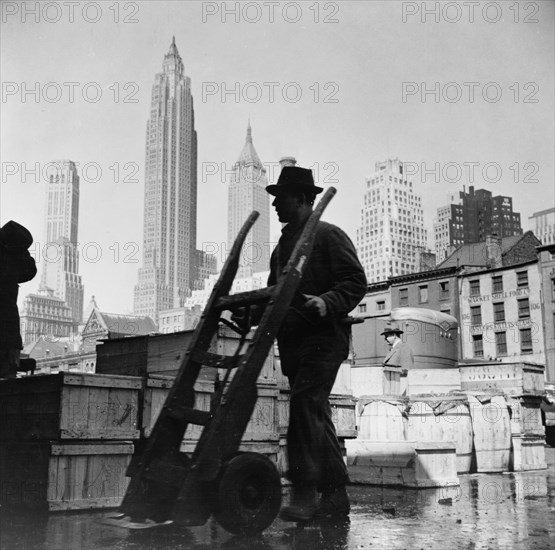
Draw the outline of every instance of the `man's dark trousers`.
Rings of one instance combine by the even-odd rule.
[[[347,472],[332,419],[329,398],[339,368],[348,355],[349,350],[350,328],[333,321],[325,320],[312,330],[299,330],[299,325],[281,331],[278,340],[282,372],[288,377],[291,389],[290,416],[287,438],[289,469],[288,476],[294,485],[314,485],[321,492],[344,486],[348,479]]]

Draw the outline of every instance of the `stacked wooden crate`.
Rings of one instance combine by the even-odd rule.
[[[132,374],[141,377],[143,385],[139,421],[142,439],[149,436],[172,386],[182,360],[189,347],[194,331],[184,331],[176,333],[146,336],[106,341],[97,347],[97,372],[116,374]],[[246,428],[241,445],[240,450],[258,452],[268,456],[277,463],[279,444],[279,434],[277,426],[277,412],[278,390],[272,349],[263,366],[257,384],[258,398],[250,421]],[[195,407],[209,412],[215,391],[226,377],[227,371],[203,367],[195,387]],[[234,332],[226,327],[220,327],[217,336],[212,343],[210,351],[221,355],[234,356],[240,345],[240,337]],[[203,428],[194,424],[187,427],[181,447],[181,451],[189,454],[193,452]],[[247,336],[240,353],[245,353],[252,340],[252,334]],[[233,369],[228,375],[227,384],[232,380],[235,372]]]
[[[501,394],[507,405],[510,422],[510,451],[509,468],[513,471],[520,471],[542,469],[546,468],[545,455],[545,431],[541,418],[541,407],[542,397],[545,393],[544,378],[544,366],[525,362],[493,362],[495,363],[464,364],[460,365],[462,388],[469,394],[479,394],[483,392],[491,394]],[[498,428],[501,423],[495,422],[493,427]]]
[[[137,426],[141,380],[133,377],[70,373],[53,374],[0,381],[0,504],[7,506],[37,507],[52,510],[75,510],[118,506],[127,488],[126,469],[134,450],[133,440],[139,437]]]

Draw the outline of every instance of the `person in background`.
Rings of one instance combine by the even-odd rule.
[[[36,265],[28,250],[33,242],[33,238],[31,234],[26,228],[14,221],[10,221],[0,228],[0,378],[16,378],[19,367],[22,342],[20,331],[20,321],[17,303],[19,283],[30,281],[37,273]]]
[[[393,322],[387,324],[381,335],[383,335],[390,349],[384,360],[383,365],[391,367],[400,367],[402,376],[406,376],[409,370],[412,369],[414,361],[412,351],[408,344],[401,340],[401,336],[404,332],[397,323]]]

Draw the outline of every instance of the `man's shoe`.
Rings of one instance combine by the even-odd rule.
[[[316,496],[316,491],[314,487],[310,486],[303,486],[299,487],[293,486],[293,487],[290,505],[283,507],[280,513],[280,518],[286,521],[307,521],[313,518],[317,509]]]
[[[323,493],[320,504],[315,513],[315,517],[323,518],[330,517],[344,517],[349,515],[350,511],[350,505],[347,493],[344,486]]]

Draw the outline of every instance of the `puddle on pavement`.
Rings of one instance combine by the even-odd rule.
[[[5,550],[135,550],[184,549],[205,550],[220,549],[323,550],[356,550],[398,548],[480,548],[526,549],[554,547],[555,543],[555,524],[551,520],[555,511],[555,474],[553,470],[554,449],[549,449],[549,470],[506,474],[481,474],[460,476],[460,486],[421,490],[370,486],[350,486],[348,490],[352,506],[350,521],[321,521],[298,525],[277,520],[258,538],[247,538],[230,535],[211,519],[205,526],[186,529],[173,526],[137,531],[108,526],[99,522],[106,512],[36,514],[2,510],[0,517],[0,549]]]

